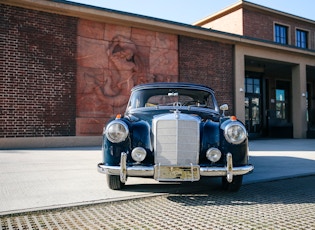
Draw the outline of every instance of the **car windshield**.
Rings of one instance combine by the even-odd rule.
[[[146,107],[176,106],[180,106],[201,107],[216,110],[217,108],[216,102],[212,93],[207,91],[188,89],[183,89],[179,88],[169,89],[170,88],[165,89],[144,89],[133,92],[130,98],[127,109],[132,109]]]

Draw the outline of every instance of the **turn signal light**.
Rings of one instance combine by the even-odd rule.
[[[232,116],[231,115],[230,120],[235,121],[237,121],[237,117],[236,116]]]

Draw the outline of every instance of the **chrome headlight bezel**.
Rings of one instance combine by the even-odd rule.
[[[137,147],[133,149],[131,153],[132,159],[137,162],[139,163],[143,161],[146,157],[147,153],[145,149],[141,147]]]
[[[212,147],[208,149],[206,153],[206,156],[208,160],[214,163],[220,160],[222,155],[221,151],[219,149]]]
[[[120,120],[113,120],[115,121],[111,121],[106,127],[104,133],[109,141],[113,143],[119,143],[125,141],[129,134],[129,129],[126,123]]]
[[[232,122],[228,124],[227,124],[224,129],[224,136],[227,141],[232,144],[239,144],[243,142],[247,137],[247,132],[243,124],[239,122]]]

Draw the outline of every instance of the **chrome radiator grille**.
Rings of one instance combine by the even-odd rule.
[[[200,122],[199,119],[190,115],[177,113],[176,112],[173,114],[164,115],[153,119],[154,146],[155,150],[155,164],[166,165],[194,165],[198,164],[199,158],[199,137],[200,139],[199,126]]]

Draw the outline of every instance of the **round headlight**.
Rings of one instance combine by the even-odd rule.
[[[207,150],[206,155],[207,159],[211,161],[212,162],[216,162],[220,160],[221,156],[222,155],[220,150],[216,148],[211,148]]]
[[[114,120],[108,124],[105,130],[105,134],[109,141],[113,142],[114,143],[119,143],[125,140],[127,137],[129,133],[129,131],[128,127],[125,123],[120,120]]]
[[[146,150],[144,148],[140,147],[137,147],[133,149],[131,155],[133,160],[137,162],[140,162],[144,160],[146,156]]]
[[[225,127],[224,131],[224,135],[226,139],[229,143],[235,144],[239,144],[243,142],[246,138],[247,137],[247,133],[245,128],[241,123],[237,122],[232,122]]]

